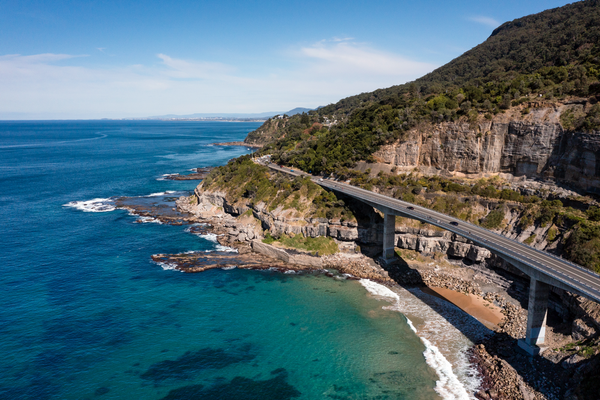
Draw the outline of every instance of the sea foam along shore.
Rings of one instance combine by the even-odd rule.
[[[222,252],[232,252],[237,253],[238,251],[237,249],[227,246],[221,245],[218,241],[217,236],[219,235],[212,233],[192,233],[195,235],[199,237],[209,241],[215,243],[215,249],[213,250],[207,250],[207,252],[215,251]],[[188,227],[185,232],[189,232],[191,231]]]
[[[96,198],[91,200],[81,201],[72,201],[63,205],[65,207],[69,207],[77,209],[81,211],[88,212],[108,212],[112,211],[116,209],[113,199],[109,198]]]
[[[443,399],[448,400],[454,399],[459,400],[464,400],[476,398],[468,392],[475,393],[480,383],[479,377],[475,376],[470,377],[466,375],[462,377],[463,383],[454,372],[452,365],[440,351],[431,341],[419,334],[417,330],[410,319],[405,315],[407,322],[412,330],[417,334],[425,346],[424,356],[428,365],[435,370],[439,378],[436,384],[435,390]],[[401,312],[400,296],[389,288],[378,283],[365,279],[361,279],[360,282],[365,289],[374,296],[383,298],[387,300],[395,303],[393,307],[384,307],[389,309]],[[441,321],[435,321],[439,324],[444,323]],[[423,302],[422,306],[426,306]],[[437,327],[442,329],[445,327]]]

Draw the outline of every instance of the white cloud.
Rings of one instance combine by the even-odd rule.
[[[213,79],[234,72],[234,68],[225,64],[214,62],[192,62],[179,59],[174,59],[164,54],[158,54],[157,56],[164,62],[162,63],[170,69],[167,72],[168,75],[176,78],[186,78],[209,79]]]
[[[125,67],[88,67],[77,64],[76,56],[64,54],[14,55],[0,56],[0,85],[3,89],[0,98],[0,119],[19,114],[23,118],[59,118],[140,117],[163,114],[188,114],[198,112],[249,112],[282,111],[296,107],[325,105],[351,95],[399,84],[416,78],[432,70],[434,65],[413,61],[395,54],[373,49],[365,45],[353,43],[347,38],[342,40],[332,39],[301,48],[281,58],[290,66],[286,68],[265,64],[258,74],[245,65],[235,66],[213,61],[180,59],[164,54],[156,55],[160,61],[153,65],[132,65]]]
[[[320,42],[315,45],[300,49],[303,55],[315,62],[313,66],[314,71],[320,74],[345,75],[361,75],[365,77],[379,76],[384,77],[393,77],[401,81],[406,80],[407,77],[416,77],[431,70],[434,65],[410,60],[394,54],[380,51],[371,48],[346,41],[341,41],[335,44],[327,46],[325,42]]]
[[[468,20],[494,28],[498,27],[501,23],[499,22],[494,19],[490,17],[480,16],[475,16],[473,17],[469,17]]]

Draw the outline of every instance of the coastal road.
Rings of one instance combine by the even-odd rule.
[[[447,215],[410,203],[383,195],[347,184],[327,179],[318,178],[292,168],[283,167],[270,163],[268,168],[294,176],[309,176],[313,182],[321,186],[347,195],[367,203],[384,212],[414,219],[437,226],[469,239],[477,245],[488,249],[531,276],[540,276],[550,284],[578,294],[600,303],[600,276],[580,266],[544,251],[535,249],[525,244],[508,238],[481,227]]]

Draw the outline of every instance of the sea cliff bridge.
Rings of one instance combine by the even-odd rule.
[[[495,233],[486,229],[429,209],[350,185],[326,179],[318,178],[300,171],[272,164],[268,164],[270,169],[296,176],[310,176],[313,182],[323,187],[355,198],[381,211],[384,215],[383,259],[392,261],[394,257],[395,235],[395,215],[413,219],[439,227],[469,239],[478,246],[486,248],[530,277],[530,284],[526,338],[519,340],[519,346],[532,355],[537,355],[544,343],[548,300],[551,286],[571,292],[600,303],[600,276],[580,266],[556,256]]]

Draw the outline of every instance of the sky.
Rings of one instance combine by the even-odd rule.
[[[494,29],[507,21],[569,3],[558,0],[450,1],[360,0],[279,1],[263,0],[118,1],[104,0],[0,0],[0,119],[61,119],[140,118],[155,115],[205,113],[253,113],[290,110],[296,107],[314,108],[332,103],[349,96],[412,81],[448,62],[487,39]]]

